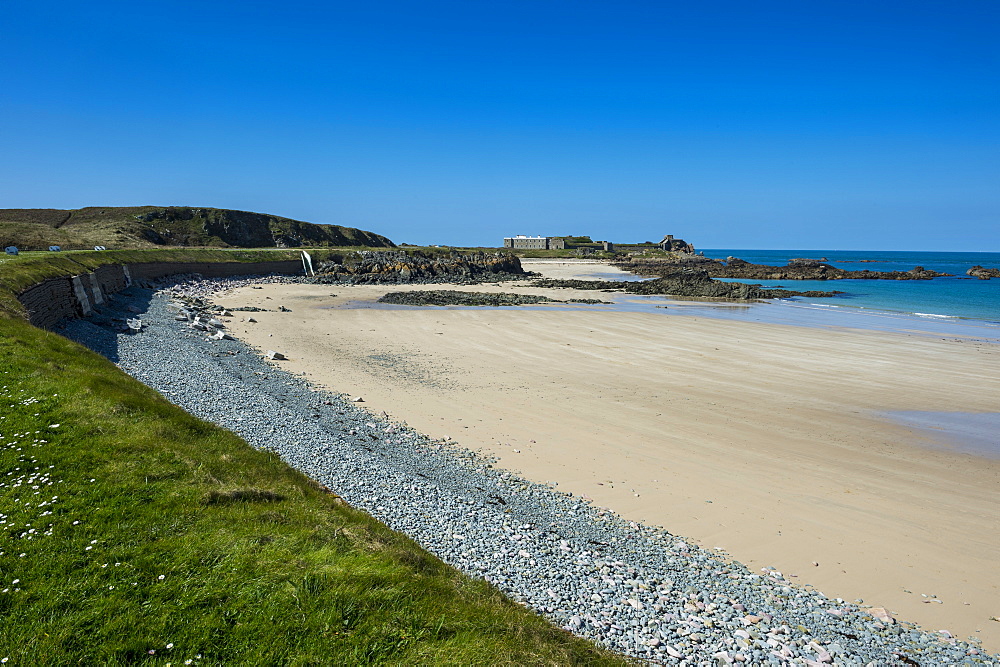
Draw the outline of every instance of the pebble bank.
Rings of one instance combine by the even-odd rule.
[[[196,416],[230,429],[255,447],[277,452],[285,461],[469,575],[485,579],[563,628],[627,655],[658,664],[705,665],[998,665],[1000,659],[946,631],[925,631],[896,621],[885,611],[826,596],[814,589],[792,585],[781,572],[769,568],[758,572],[661,529],[630,522],[556,488],[528,482],[454,443],[431,439],[405,425],[369,412],[346,396],[319,391],[241,342],[225,336],[225,316],[217,312],[200,316],[190,300],[250,282],[295,280],[260,277],[162,284],[158,291],[134,287],[116,296],[112,305],[96,318],[64,322],[61,332],[115,361],[125,371]]]

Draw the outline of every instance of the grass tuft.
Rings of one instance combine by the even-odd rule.
[[[208,505],[218,505],[241,502],[246,503],[266,503],[284,501],[285,497],[272,491],[257,489],[237,489],[227,492],[211,491],[203,498],[202,503]]]

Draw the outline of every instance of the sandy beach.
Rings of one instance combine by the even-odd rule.
[[[241,288],[216,299],[227,307],[257,306],[269,312],[236,313],[229,324],[231,333],[259,349],[279,350],[289,358],[280,365],[332,390],[364,398],[364,405],[428,433],[499,458],[499,465],[589,499],[628,518],[663,527],[757,568],[771,566],[832,596],[890,609],[898,619],[981,639],[987,649],[1000,652],[1000,582],[1000,460],[955,451],[884,416],[888,411],[996,412],[1000,403],[1000,345],[879,331],[838,330],[612,310],[603,306],[541,305],[513,308],[394,308],[371,305],[384,292],[442,286],[352,286],[264,284],[261,289]],[[552,277],[591,277],[616,271],[596,262],[533,262],[525,267]],[[560,298],[593,298],[596,293],[538,289],[512,283],[454,287],[465,291],[510,291]]]

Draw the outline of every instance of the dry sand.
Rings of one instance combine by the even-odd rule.
[[[289,307],[292,312],[253,313],[255,325],[232,318],[231,332],[261,350],[275,349],[290,357],[282,366],[332,390],[362,397],[370,410],[389,414],[432,436],[453,438],[463,446],[500,457],[500,464],[538,482],[557,482],[560,490],[582,495],[625,516],[720,549],[755,569],[769,565],[832,596],[888,608],[903,620],[982,639],[987,649],[1000,652],[1000,583],[1000,461],[936,448],[925,436],[880,416],[890,410],[996,412],[1000,403],[1000,345],[883,332],[834,330],[645,313],[610,312],[600,306],[469,309],[363,307],[391,288],[379,286],[266,285],[261,289],[242,288],[217,300],[228,306]],[[528,268],[559,278],[614,270],[601,264],[536,263]],[[515,283],[454,289],[540,293],[562,299],[596,295],[530,288]]]

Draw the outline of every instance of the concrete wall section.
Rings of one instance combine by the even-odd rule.
[[[92,314],[93,306],[93,300],[87,285],[81,276],[73,276],[70,281],[74,296],[76,298],[78,308],[82,315],[86,317]]]
[[[170,275],[197,273],[207,277],[228,277],[232,276],[275,273],[290,275],[302,275],[303,267],[301,260],[248,263],[152,263],[102,266],[91,273],[78,276],[53,278],[28,288],[17,297],[25,308],[33,325],[43,328],[50,328],[62,319],[90,315],[94,307],[99,307],[108,296],[124,289],[134,281],[138,284]]]
[[[29,288],[19,295],[19,300],[27,310],[31,323],[38,327],[49,328],[57,323],[61,319],[81,316],[83,313],[74,294],[70,277],[47,280]]]
[[[125,288],[128,284],[125,274],[125,267],[120,265],[106,265],[95,270],[93,274],[96,278],[101,289],[105,295],[115,293]]]

